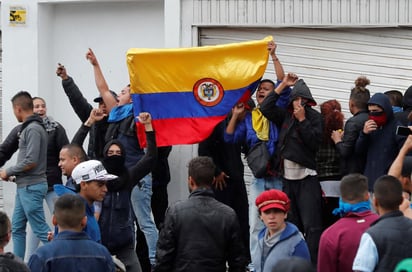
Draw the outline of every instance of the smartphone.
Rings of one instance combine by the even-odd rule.
[[[396,130],[396,134],[399,135],[403,136],[407,136],[412,134],[412,130],[408,127],[406,126],[398,126]]]

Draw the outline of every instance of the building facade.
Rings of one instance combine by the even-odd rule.
[[[45,98],[48,108],[48,114],[64,125],[70,139],[81,124],[70,106],[61,86],[61,80],[54,74],[58,63],[63,63],[86,97],[90,102],[97,95],[92,68],[85,58],[86,49],[92,48],[99,60],[110,88],[116,92],[129,82],[126,64],[126,51],[133,47],[161,48],[203,46],[257,39],[272,35],[278,45],[278,56],[287,72],[293,72],[304,78],[319,103],[329,99],[338,99],[344,108],[345,114],[349,116],[347,104],[350,90],[354,85],[354,80],[360,75],[366,75],[371,81],[370,89],[372,93],[394,89],[404,92],[412,82],[412,2],[404,0],[154,0],[1,0],[1,83],[0,104],[1,134],[4,138],[16,123],[12,110],[10,99],[18,90],[27,90],[34,95]],[[171,201],[187,197],[187,162],[197,154],[197,146],[176,146],[171,155],[172,181],[169,188]],[[4,187],[6,206],[13,209],[13,184]],[[274,78],[273,64],[269,63],[265,77]]]

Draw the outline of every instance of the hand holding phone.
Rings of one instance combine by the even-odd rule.
[[[396,130],[396,135],[404,136],[408,136],[412,134],[412,131],[409,127],[405,126],[398,126]]]

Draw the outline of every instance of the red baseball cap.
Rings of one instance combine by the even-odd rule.
[[[263,192],[257,197],[255,203],[258,209],[262,212],[272,208],[279,209],[285,212],[285,213],[289,211],[290,205],[290,201],[287,195],[283,192],[279,190],[272,189]]]

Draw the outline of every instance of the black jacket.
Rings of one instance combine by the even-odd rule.
[[[164,146],[162,147],[158,147],[158,158],[153,168],[152,173],[152,188],[155,188],[161,186],[167,186],[171,179],[170,170],[168,159],[169,156],[172,150],[172,146]]]
[[[219,174],[223,171],[228,175],[231,181],[244,183],[244,166],[241,157],[242,144],[238,143],[228,143],[224,141],[224,132],[228,123],[228,119],[226,119],[219,123],[214,129],[212,133],[208,138],[203,141],[199,143],[198,152],[198,156],[206,156],[211,157],[216,166],[216,171],[215,175]]]
[[[104,157],[102,161],[103,165],[110,174],[117,175],[119,178],[109,181],[107,184],[108,191],[102,203],[102,210],[99,219],[99,224],[101,232],[102,242],[111,252],[115,251],[133,244],[134,238],[134,231],[130,198],[133,187],[144,177],[149,174],[157,160],[157,152],[156,141],[154,132],[146,132],[147,146],[147,152],[136,164],[129,168],[125,168],[126,150],[121,142],[115,139],[108,142],[102,150]],[[90,128],[86,126],[82,125],[74,136],[72,142],[82,146],[85,138]],[[106,155],[109,148],[113,143],[119,146],[123,155],[116,162],[109,159],[114,158]]]
[[[282,158],[287,159],[303,166],[307,168],[316,170],[316,154],[322,141],[322,119],[321,114],[312,108],[316,103],[311,94],[309,89],[306,85],[303,80],[298,80],[293,89],[291,95],[289,105],[287,110],[281,108],[275,105],[279,96],[274,92],[268,95],[261,104],[260,109],[264,116],[277,124],[282,124],[277,147],[277,166]],[[308,101],[305,106],[305,119],[301,122],[294,118],[292,101],[298,97],[306,98]]]
[[[381,216],[378,220],[374,222],[366,232],[370,235],[374,242],[378,251],[379,261],[374,271],[393,271],[398,263],[403,259],[412,257],[412,220],[404,216],[402,212],[398,211],[393,211]]]
[[[219,202],[213,197],[213,193],[211,189],[199,189],[192,192],[187,200],[179,202],[169,207],[166,213],[165,222],[164,226],[159,235],[157,247],[155,272],[166,271],[164,272],[182,271],[191,272],[195,271],[210,272],[226,272],[226,263],[230,266],[228,271],[244,271],[247,263],[243,244],[240,237],[240,231],[235,212],[229,207]]]
[[[67,79],[62,81],[63,88],[65,92],[69,99],[71,105],[77,115],[83,124],[88,119],[93,108],[87,101],[83,96],[77,85],[75,83],[73,79],[70,77]],[[89,158],[94,159],[101,160],[103,157],[103,151],[105,144],[105,138],[106,132],[108,127],[107,118],[100,121],[95,123],[90,129],[90,133],[89,142],[87,153]]]
[[[62,184],[62,174],[61,169],[58,165],[59,161],[59,155],[61,148],[65,145],[69,143],[68,137],[64,128],[60,123],[53,121],[54,125],[52,126],[46,126],[46,130],[48,135],[47,156],[47,166],[46,173],[48,185],[48,190],[51,191],[53,190],[53,184]]]
[[[13,155],[18,149],[19,143],[19,134],[22,128],[22,124],[18,125],[12,129],[4,141],[1,143],[0,148],[0,167],[4,165]]]
[[[115,165],[106,156],[108,148],[114,143],[120,146],[123,155],[126,151],[119,141],[115,140],[108,142],[104,150],[105,157],[103,161],[104,166],[110,174],[114,174],[119,176],[119,178],[108,182],[108,191],[102,203],[102,210],[98,222],[101,230],[102,244],[106,246],[111,252],[134,244],[134,224],[131,213],[132,209],[130,201],[131,193],[134,186],[145,176],[150,172],[157,158],[157,150],[154,132],[146,132],[148,146],[146,154],[132,167],[127,169],[123,166]]]
[[[342,141],[335,145],[340,155],[342,166],[341,170],[343,175],[354,173],[363,173],[366,159],[366,154],[355,154],[355,148],[357,139],[361,131],[363,130],[364,124],[368,119],[368,111],[360,111],[346,121]]]

